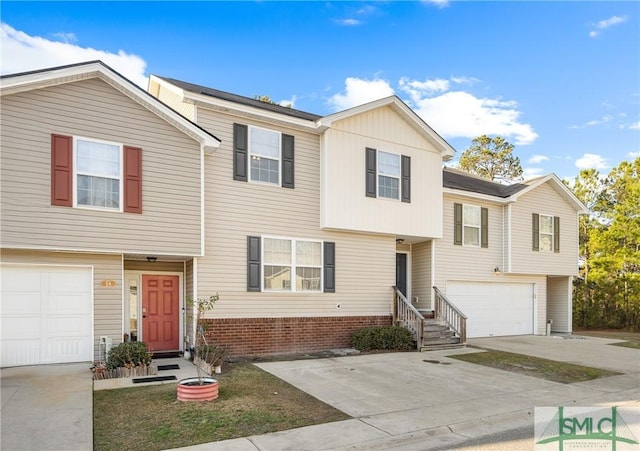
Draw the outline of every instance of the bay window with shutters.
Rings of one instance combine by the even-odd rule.
[[[295,239],[271,237],[248,236],[247,241],[247,291],[284,292],[335,292],[335,243],[315,240]]]
[[[488,208],[478,206],[456,203],[454,205],[454,245],[474,246],[475,247],[488,248]]]
[[[94,139],[53,134],[51,138],[51,204],[57,206],[90,208],[132,213],[142,213],[142,152],[140,148]]]

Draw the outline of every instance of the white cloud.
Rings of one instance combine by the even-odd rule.
[[[582,157],[578,158],[575,162],[575,166],[579,169],[597,169],[599,170],[608,168],[607,161],[605,158],[600,155],[595,154],[585,153]]]
[[[119,50],[117,54],[106,51],[83,47],[70,43],[76,36],[70,33],[57,34],[67,42],[54,41],[36,36],[31,36],[15,29],[3,22],[0,26],[0,48],[2,56],[0,70],[1,74],[10,74],[94,60],[101,60],[128,79],[146,89],[148,82],[145,74],[146,63],[141,57]]]
[[[443,8],[448,6],[449,4],[449,0],[422,0],[422,3],[432,5],[434,5],[440,8]]]
[[[520,113],[516,108],[518,103],[514,101],[504,101],[500,99],[479,98],[470,93],[461,91],[450,91],[436,97],[426,97],[414,102],[413,108],[427,123],[445,137],[450,138],[462,137],[467,138],[474,138],[483,134],[500,136],[514,139],[515,144],[522,145],[531,144],[538,136],[530,125],[519,122]]]
[[[297,99],[297,96],[295,95],[291,95],[293,96],[289,99],[281,100],[282,101],[278,102],[278,105],[293,108],[295,108],[295,103]]]
[[[629,152],[628,155],[631,159],[634,159],[640,157],[640,151],[636,151],[638,152]]]
[[[637,122],[629,125],[628,128],[632,130],[640,130],[640,121]]]
[[[341,25],[350,26],[357,26],[361,24],[361,21],[356,19],[351,18],[348,18],[344,19],[337,19],[336,22]]]
[[[588,33],[590,37],[594,38],[600,35],[602,31],[610,27],[627,21],[628,16],[612,16],[612,17],[600,21],[592,25],[593,30]]]
[[[527,180],[538,177],[544,174],[544,172],[542,168],[527,167],[523,169],[523,175],[524,180]]]
[[[410,96],[407,104],[432,127],[445,138],[474,138],[483,134],[498,135],[514,141],[515,144],[522,145],[531,144],[538,136],[530,124],[522,123],[519,119],[521,114],[516,101],[490,98],[481,98],[464,91],[449,91],[453,80],[437,79],[430,79],[419,81],[403,77],[398,83],[399,88]],[[345,80],[345,92],[333,95],[328,101],[335,110],[342,110],[394,94],[395,90],[388,81],[377,78],[370,80],[350,77]],[[477,79],[456,76],[457,81],[463,80],[467,82]]]
[[[361,79],[354,77],[350,77],[345,80],[345,94],[334,94],[329,100],[329,104],[337,111],[343,110],[372,101],[389,96],[394,94],[394,90],[387,81],[379,78],[372,80]]]
[[[399,85],[400,89],[411,96],[412,101],[417,102],[425,95],[448,91],[450,87],[450,81],[445,79],[428,79],[424,81],[410,80],[406,77],[400,78]]]
[[[535,154],[531,156],[531,157],[528,161],[529,164],[538,164],[544,161],[548,161],[550,159],[546,156],[537,154]]]
[[[52,35],[57,38],[61,41],[67,43],[72,43],[77,42],[77,39],[74,33],[59,32]]]

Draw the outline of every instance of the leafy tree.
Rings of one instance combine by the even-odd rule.
[[[580,218],[580,253],[584,263],[581,269],[581,279],[575,284],[574,309],[574,320],[576,324],[588,327],[623,327],[640,329],[640,157],[631,163],[625,161],[612,170],[603,180],[595,170],[581,171],[574,184],[574,192],[591,209],[591,215]]]
[[[463,152],[459,161],[459,168],[467,172],[478,175],[493,181],[508,182],[522,180],[523,170],[521,166],[519,157],[513,155],[514,146],[501,137],[497,136],[492,138],[486,135],[482,135],[473,140],[470,147]]]

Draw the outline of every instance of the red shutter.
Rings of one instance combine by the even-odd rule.
[[[124,146],[123,156],[124,160],[124,202],[123,211],[142,214],[142,149],[133,147]]]
[[[73,142],[73,137],[53,134],[51,136],[51,205],[72,207],[73,203],[72,181],[73,171],[73,154],[72,150]]]

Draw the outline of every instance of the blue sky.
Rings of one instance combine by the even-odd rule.
[[[440,0],[436,1],[366,2],[151,2],[2,2],[0,72],[7,74],[99,58],[144,88],[149,73],[174,78],[251,97],[261,94],[304,111],[326,114],[392,94],[398,95],[461,154],[476,135],[500,135],[513,144],[528,177],[551,173],[570,180],[583,168],[595,168],[605,175],[622,161],[630,161],[640,156],[640,1],[572,2],[495,2]]]

